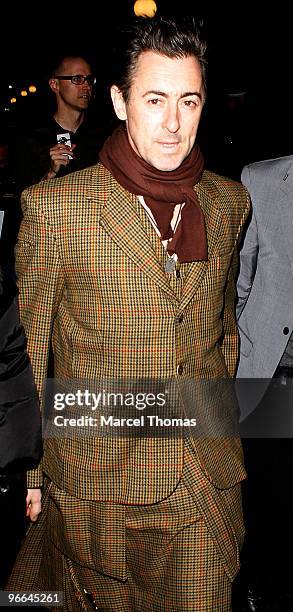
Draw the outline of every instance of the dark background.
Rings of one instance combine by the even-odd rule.
[[[132,17],[134,0],[115,0],[111,2],[93,2],[83,0],[76,9],[68,2],[38,5],[24,4],[17,8],[13,2],[10,7],[6,3],[1,12],[2,30],[1,39],[2,87],[4,74],[7,79],[28,78],[36,78],[42,75],[46,69],[50,56],[58,49],[74,46],[92,54],[101,69],[107,58],[107,54],[112,46],[116,26]],[[158,14],[185,15],[192,14],[204,19],[210,46],[211,63],[217,65],[224,82],[236,72],[246,72],[254,83],[263,87],[271,75],[273,86],[280,85],[280,77],[289,76],[290,58],[287,54],[292,47],[289,35],[290,24],[285,9],[276,16],[276,8],[266,3],[265,10],[257,12],[254,4],[234,2],[233,6],[206,1],[202,2],[193,0],[157,0]],[[275,73],[276,68],[281,71],[281,76]]]
[[[283,6],[277,14],[276,6],[267,3],[261,11],[252,3],[216,4],[212,2],[157,0],[158,14],[169,15],[193,15],[202,19],[209,48],[209,66],[208,99],[204,113],[200,136],[205,150],[210,152],[211,165],[222,171],[221,165],[213,161],[222,155],[223,139],[229,139],[230,128],[226,110],[228,93],[245,90],[245,111],[236,118],[239,144],[244,149],[239,164],[267,157],[291,154],[292,129],[291,110],[292,36],[290,32],[290,20]],[[1,60],[0,101],[0,129],[7,124],[14,126],[19,122],[37,120],[50,103],[47,81],[47,74],[53,57],[63,51],[75,52],[88,57],[94,68],[97,79],[96,98],[92,110],[96,115],[97,121],[104,123],[111,122],[112,111],[108,93],[108,77],[112,68],[111,51],[115,42],[116,29],[133,17],[134,0],[115,0],[111,2],[90,2],[86,0],[78,4],[63,3],[27,4],[20,7],[5,5],[2,12],[2,33],[0,41]],[[38,94],[29,95],[27,100],[18,98],[17,104],[9,105],[11,94],[28,85],[32,82],[38,85]],[[14,90],[8,90],[8,83],[13,83]]]

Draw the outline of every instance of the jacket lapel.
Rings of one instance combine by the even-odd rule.
[[[207,235],[208,251],[208,260],[191,263],[189,269],[184,286],[180,303],[180,310],[183,310],[193,297],[203,280],[207,271],[209,260],[212,256],[219,239],[219,230],[221,218],[221,214],[215,205],[215,201],[209,192],[201,182],[199,185],[195,187],[204,215]]]
[[[93,179],[88,194],[89,200],[98,199],[101,209],[100,224],[116,243],[136,265],[176,303],[179,303],[169,283],[169,279],[157,258],[148,235],[142,225],[138,214],[132,201],[132,197],[111,175],[102,165],[98,165],[93,168]],[[195,187],[205,217],[208,245],[208,260],[212,256],[215,246],[218,245],[221,214],[216,205],[214,195],[209,188],[207,181],[203,181]],[[183,310],[192,298],[203,280],[208,268],[208,261],[191,262],[185,281],[180,302],[180,310]],[[98,193],[97,186],[97,179],[104,189]]]
[[[280,211],[280,222],[282,229],[283,237],[280,236],[280,240],[283,238],[287,251],[293,273],[293,242],[292,238],[293,234],[293,169],[291,164],[290,168],[282,175],[280,187],[280,197],[276,203]]]
[[[105,198],[100,220],[100,224],[122,250],[144,273],[176,302],[176,297],[169,284],[166,275],[157,258],[150,240],[143,227],[131,199],[131,195],[112,178],[109,173],[109,182],[112,182],[112,188],[108,191],[109,195]]]

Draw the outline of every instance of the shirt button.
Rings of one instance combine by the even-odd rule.
[[[177,373],[178,375],[182,375],[183,371],[183,367],[181,364],[177,366]]]
[[[283,328],[283,333],[284,335],[288,335],[289,331],[289,329],[287,326]]]

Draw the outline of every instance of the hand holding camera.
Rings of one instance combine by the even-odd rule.
[[[71,144],[70,133],[68,132],[65,133],[57,134],[57,141],[60,145],[64,144],[72,153],[72,148]],[[68,153],[64,153],[64,155],[67,155],[68,159],[69,160],[73,159],[72,155],[71,155],[67,152]]]
[[[57,144],[50,148],[49,155],[50,153],[51,163],[50,169],[47,175],[48,179],[55,177],[59,171],[61,166],[67,166],[74,157],[73,152],[77,144],[71,144],[70,135],[69,133],[63,133],[61,134],[57,134]]]

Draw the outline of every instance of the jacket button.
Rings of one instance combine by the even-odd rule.
[[[181,314],[177,319],[177,321],[180,325],[182,323],[184,318],[183,314]]]
[[[183,371],[183,367],[181,364],[177,366],[177,373],[178,375],[182,375]]]
[[[287,326],[283,328],[283,333],[284,335],[288,335],[289,331],[289,329]]]

